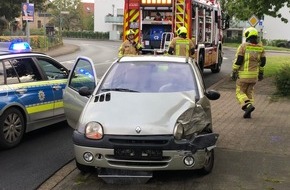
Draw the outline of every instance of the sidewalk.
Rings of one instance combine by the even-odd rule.
[[[56,57],[60,56],[65,55],[76,52],[77,51],[81,48],[80,47],[76,45],[64,43],[62,46],[49,50],[45,52],[44,53],[52,57]]]
[[[157,190],[170,188],[173,189],[191,189],[189,185],[194,186],[195,189],[229,189],[261,189],[288,189],[290,185],[290,119],[289,115],[290,111],[290,99],[275,99],[270,96],[275,91],[275,87],[271,79],[266,79],[256,84],[255,105],[256,109],[252,114],[253,119],[244,119],[242,111],[236,101],[235,96],[235,83],[227,78],[208,88],[218,90],[221,94],[220,100],[211,101],[214,130],[220,134],[217,145],[215,167],[211,174],[201,178],[194,176],[190,178],[187,176],[178,177],[178,175],[173,175],[172,179],[167,178],[160,182],[158,176],[156,180],[148,184],[140,185],[113,186],[109,184],[105,184],[102,180],[98,178],[96,173],[88,174],[82,174],[75,166],[74,160],[65,166],[43,184],[41,185],[40,190],[47,189],[127,189],[155,189]]]

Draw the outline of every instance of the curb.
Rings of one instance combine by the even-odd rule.
[[[62,182],[65,178],[71,174],[75,169],[76,171],[76,165],[73,159],[65,165],[50,177],[37,188],[39,190],[43,190],[52,189]]]

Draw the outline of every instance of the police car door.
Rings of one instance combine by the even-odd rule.
[[[51,86],[53,90],[54,96],[54,116],[62,115],[64,114],[63,103],[63,91],[67,82],[68,75],[68,71],[65,67],[54,60],[49,58],[40,56],[35,56],[36,61],[44,73],[44,74],[47,78],[47,80]]]
[[[97,84],[97,77],[93,62],[92,60],[86,57],[78,57],[76,60],[75,64],[69,75],[68,81],[66,87],[64,91],[63,99],[64,103],[64,109],[68,124],[73,128],[75,128],[78,121],[80,115],[85,105],[89,99],[89,96],[81,96],[79,93],[80,88],[87,86],[90,91],[94,90]]]
[[[53,116],[53,93],[52,89],[50,85],[47,81],[43,81],[41,75],[34,62],[32,58],[25,57],[13,58],[3,61],[6,72],[7,85],[9,88],[9,93],[16,95],[10,100],[15,102],[15,104],[21,105],[26,112],[26,114],[28,117],[29,121],[34,121]]]

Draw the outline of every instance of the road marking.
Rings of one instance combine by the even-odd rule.
[[[76,61],[74,60],[67,60],[69,61],[65,61],[59,62],[62,64],[72,64]]]
[[[229,59],[227,57],[223,57],[224,61],[225,60]]]

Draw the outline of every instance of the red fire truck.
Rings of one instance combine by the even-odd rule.
[[[188,37],[192,39],[196,46],[195,60],[199,65],[202,71],[205,68],[211,69],[212,73],[217,73],[220,71],[223,58],[222,57],[222,31],[226,21],[222,17],[222,12],[218,0],[125,0],[124,9],[124,33],[130,29],[134,29],[136,33],[135,39],[143,44],[143,48],[142,53],[161,53],[166,51],[172,38],[173,38],[177,29],[182,26],[186,27],[188,31]],[[126,36],[124,36],[125,41]]]

